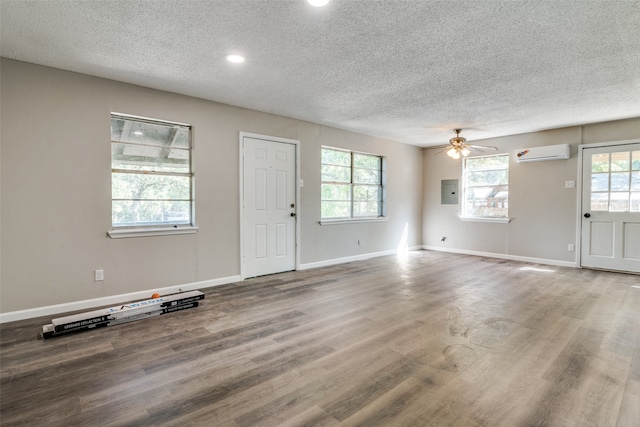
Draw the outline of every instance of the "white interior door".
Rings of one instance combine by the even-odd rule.
[[[297,209],[296,192],[296,144],[245,136],[242,136],[243,172],[242,206],[243,224],[243,277],[252,277],[292,270],[296,269],[296,213]]]
[[[581,266],[621,271],[640,272],[640,143],[583,149],[581,262]]]

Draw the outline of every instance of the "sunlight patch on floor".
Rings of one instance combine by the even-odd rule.
[[[545,269],[533,267],[523,267],[519,269],[522,271],[530,271],[550,273],[554,273],[555,271],[556,270],[549,269]]]

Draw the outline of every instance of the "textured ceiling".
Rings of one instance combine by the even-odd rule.
[[[566,0],[494,1],[333,0],[326,8],[311,8],[303,0],[161,1],[110,0],[92,1],[0,1],[1,56],[193,96],[422,146],[443,144],[454,135],[451,130],[460,126],[469,140],[640,116],[640,1]],[[241,53],[248,59],[242,64],[229,64],[224,58],[229,53]]]

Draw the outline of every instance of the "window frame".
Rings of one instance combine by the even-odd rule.
[[[198,228],[195,224],[195,175],[193,165],[194,144],[193,139],[193,128],[191,124],[120,113],[110,112],[110,122],[115,119],[155,125],[188,128],[188,145],[187,149],[189,153],[189,172],[175,172],[142,170],[139,174],[155,176],[165,176],[188,177],[189,187],[188,191],[189,197],[189,221],[168,221],[160,223],[153,223],[118,225],[114,224],[113,219],[114,200],[125,200],[114,197],[113,176],[117,173],[123,173],[136,174],[130,170],[114,167],[113,144],[127,144],[127,142],[110,138],[111,184],[111,227],[107,234],[110,238],[139,237],[160,235],[183,234],[190,234],[198,232]],[[140,145],[131,142],[131,146]]]
[[[468,190],[470,187],[467,183],[468,172],[470,172],[467,167],[467,159],[491,158],[506,157],[505,168],[491,169],[486,171],[506,171],[507,181],[506,187],[508,193],[509,187],[510,157],[509,153],[499,153],[489,155],[465,157],[462,162],[462,202],[459,219],[463,221],[483,222],[504,223],[508,223],[512,220],[509,216],[509,197],[506,198],[506,211],[505,215],[498,216],[490,215],[468,215],[466,212],[466,207]],[[480,187],[496,187],[499,185],[484,185]],[[482,171],[473,171],[476,172],[484,172]]]
[[[350,158],[350,162],[349,166],[342,166],[349,169],[349,182],[323,181],[321,172],[321,189],[323,184],[349,185],[349,217],[322,217],[322,207],[323,199],[321,190],[320,204],[321,202],[320,221],[320,225],[338,224],[358,222],[371,222],[386,221],[386,158],[382,155],[328,146],[321,146],[321,169],[325,164],[322,160],[322,150],[329,150],[349,153]],[[357,202],[354,199],[354,188],[358,186],[378,187],[379,198],[377,201],[379,204],[378,214],[374,216],[354,216],[354,204]],[[380,162],[380,167],[378,171],[380,175],[380,179],[378,184],[354,183],[355,170],[358,169],[354,164],[354,155],[360,155],[374,157],[378,158]]]
[[[634,206],[639,205],[633,195],[640,195],[640,189],[635,189],[634,184],[634,174],[640,175],[640,163],[640,150],[634,150],[630,149],[629,151],[620,151],[601,153],[595,153],[591,154],[591,165],[589,190],[590,194],[590,212],[596,212],[619,213],[635,213],[640,212],[640,209],[634,210]],[[626,181],[627,189],[614,188],[614,175],[627,175]],[[607,161],[607,170],[595,170],[594,159],[598,156],[602,157],[606,155]],[[613,158],[617,154],[628,154],[627,160],[628,164],[626,169],[622,169],[613,163],[621,160]],[[599,194],[606,194],[606,208],[594,207],[594,195]],[[602,186],[594,188],[594,176],[606,176],[606,190]],[[615,203],[623,200],[627,203],[626,209],[617,209],[613,207]],[[617,195],[623,195],[626,194],[624,199],[611,197]]]

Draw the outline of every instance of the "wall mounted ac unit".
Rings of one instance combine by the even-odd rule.
[[[522,163],[555,160],[565,160],[570,158],[570,144],[558,144],[560,145],[544,146],[520,149],[516,151],[516,159],[517,163]]]

